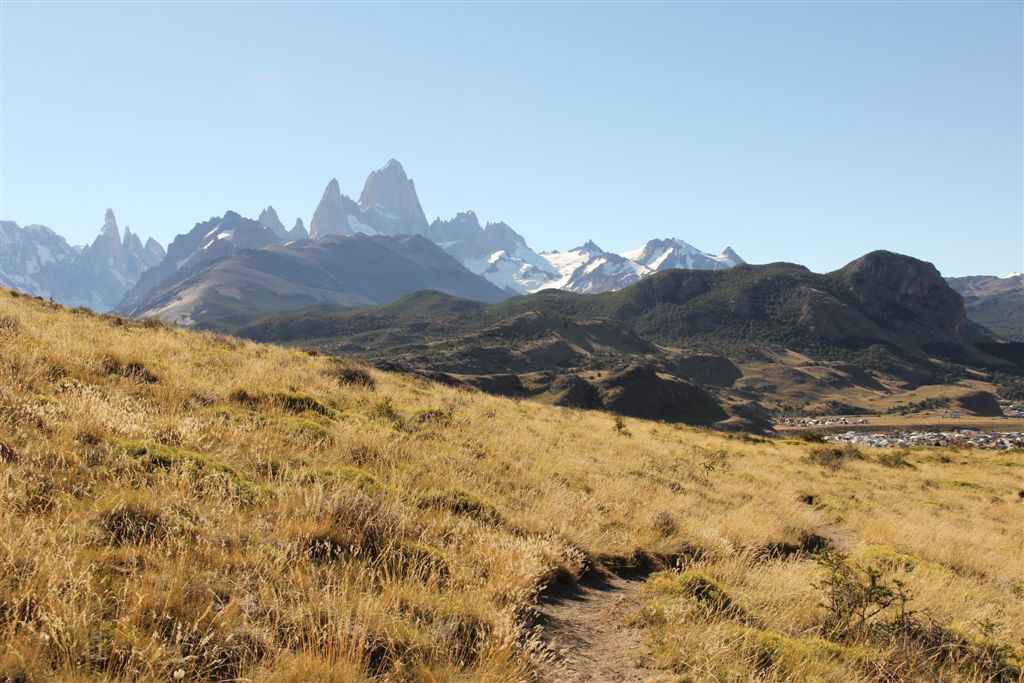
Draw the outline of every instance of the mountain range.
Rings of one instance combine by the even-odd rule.
[[[100,311],[110,310],[116,306],[126,291],[135,285],[143,273],[161,263],[165,257],[164,248],[151,237],[145,243],[126,226],[122,237],[112,210],[108,209],[100,233],[89,246],[72,246],[62,237],[49,228],[35,224],[22,227],[11,221],[0,221],[0,285],[54,300],[70,306],[85,306]]]
[[[198,274],[216,262],[244,251],[270,248],[286,262],[326,269],[357,261],[367,248],[394,255],[413,244],[404,237],[423,236],[479,280],[472,282],[420,242],[415,249],[424,259],[419,278],[397,278],[407,286],[429,286],[461,296],[494,300],[494,286],[507,297],[553,288],[590,293],[619,289],[653,273],[670,268],[724,269],[743,262],[730,248],[718,255],[705,253],[678,239],[655,239],[625,255],[608,252],[590,242],[566,252],[537,253],[520,234],[503,222],[481,224],[473,211],[461,212],[451,219],[427,221],[413,182],[399,162],[392,160],[369,175],[357,201],[342,193],[336,178],[327,185],[307,227],[301,218],[288,230],[272,205],[263,209],[255,221],[232,211],[199,223],[163,248],[151,238],[145,245],[127,229],[122,243],[112,213],[93,244],[85,248],[71,247],[51,229],[35,225],[22,228],[11,222],[3,222],[2,284],[72,305],[85,305],[100,311],[115,310],[133,315],[157,315],[180,322],[199,322],[203,315],[191,316],[192,309],[205,310],[206,297],[231,297],[230,290],[262,291],[267,297],[252,300],[254,315],[279,305],[306,305],[318,302],[380,304],[413,290],[394,289],[383,282],[408,264],[407,257],[381,261],[377,272],[338,274],[327,283],[310,288],[291,285],[303,279],[303,272],[277,272],[278,282],[288,283],[277,298],[254,284],[252,269],[236,267],[237,260],[210,271],[211,282],[201,283]],[[331,249],[312,249],[300,243],[335,237],[353,238],[358,235],[371,239],[336,239]],[[249,278],[244,282],[233,282],[235,276]],[[426,277],[424,269],[439,268]]]
[[[336,179],[329,182],[315,211],[310,226],[310,237],[315,240],[327,235],[350,235],[360,233],[375,235],[421,234],[434,242],[468,269],[513,294],[521,294],[551,288],[590,293],[620,289],[651,273],[670,268],[724,269],[744,262],[731,248],[718,255],[705,253],[678,239],[651,240],[640,248],[622,255],[607,252],[590,242],[567,252],[538,253],[529,247],[524,238],[503,222],[481,225],[474,211],[461,212],[449,220],[436,219],[428,223],[411,180],[399,162],[391,159],[386,165],[370,174],[357,202],[343,194]]]
[[[23,228],[10,221],[0,222],[0,284],[71,305],[167,319],[181,324],[217,327],[240,325],[271,312],[322,304],[361,306],[385,304],[419,289],[431,289],[455,296],[487,302],[551,289],[584,294],[615,292],[667,270],[718,271],[745,264],[730,247],[717,254],[707,253],[677,238],[652,239],[635,249],[617,255],[590,241],[567,251],[536,252],[516,230],[502,222],[481,223],[474,211],[462,211],[451,219],[427,221],[414,184],[395,159],[369,174],[357,201],[342,193],[337,179],[329,181],[307,227],[300,217],[288,230],[272,205],[261,210],[256,221],[231,211],[199,223],[175,238],[165,251],[153,238],[144,243],[126,227],[123,239],[111,210],[93,244],[75,248],[49,228],[33,224]],[[963,294],[970,318],[996,338],[1022,340],[1024,283],[1019,275],[1014,278],[951,278],[948,283]],[[855,324],[838,313],[834,324],[841,327]],[[818,295],[806,292],[809,302]]]

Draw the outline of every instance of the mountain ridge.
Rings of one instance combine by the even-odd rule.
[[[313,347],[328,354],[345,354],[497,393],[561,400],[558,387],[588,396],[599,395],[603,374],[639,364],[670,377],[714,387],[721,401],[737,407],[728,411],[746,428],[758,428],[748,417],[762,412],[750,400],[765,400],[777,407],[790,398],[754,378],[756,365],[780,368],[804,388],[796,393],[811,402],[839,387],[858,387],[866,395],[881,396],[965,375],[965,367],[984,372],[1022,372],[1008,351],[966,321],[962,298],[949,287],[931,264],[891,252],[871,252],[830,273],[818,274],[796,264],[743,265],[722,271],[664,270],[619,291],[591,295],[549,289],[490,305],[466,302],[428,291],[405,296],[388,305],[354,310],[325,307],[269,315],[230,331],[249,339]],[[563,387],[569,375],[581,376]]]
[[[113,209],[107,209],[102,227],[92,243],[82,246],[70,246],[64,238],[49,227],[33,224],[23,228],[13,221],[0,221],[0,285],[15,288],[28,293],[53,299],[71,306],[87,306],[100,311],[112,310],[128,289],[134,286],[143,273],[160,262],[166,256],[163,247],[151,237],[144,243],[127,225],[122,236]]]
[[[431,288],[485,301],[497,301],[507,295],[486,280],[467,271],[455,260],[427,239],[419,235],[405,236],[331,235],[317,241],[305,240],[252,248],[237,247],[222,257],[197,262],[191,269],[182,269],[146,290],[136,299],[126,301],[122,311],[133,317],[154,317],[180,324],[214,328],[266,312],[324,303],[358,306],[385,303],[413,290]],[[373,277],[380,272],[390,273],[388,278]]]

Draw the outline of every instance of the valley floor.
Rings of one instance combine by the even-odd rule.
[[[551,680],[1019,681],[1024,654],[1024,460],[1021,453],[928,448],[899,451],[733,435],[500,398],[293,350],[63,308],[0,290],[0,680],[518,681]]]

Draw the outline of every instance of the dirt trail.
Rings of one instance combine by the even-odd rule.
[[[545,592],[535,610],[543,648],[539,653],[542,660],[538,670],[538,680],[542,683],[660,683],[675,680],[669,671],[654,668],[650,653],[643,639],[643,629],[627,627],[624,622],[631,611],[638,607],[642,599],[641,592],[650,572],[645,571],[624,575],[617,575],[603,568],[595,568],[574,585],[557,585]],[[857,539],[850,531],[835,524],[819,511],[815,532],[831,547],[844,552],[851,552]]]
[[[642,630],[625,626],[623,622],[631,610],[638,606],[646,574],[619,576],[603,570],[593,570],[574,586],[560,586],[547,592],[538,606],[538,621],[546,647],[545,660],[539,670],[539,680],[545,683],[646,683],[672,680],[667,672],[652,668],[642,637]]]

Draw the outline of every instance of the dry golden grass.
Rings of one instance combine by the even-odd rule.
[[[913,643],[868,638],[827,640],[822,569],[810,553],[820,536],[849,553],[854,563],[883,567],[913,592],[912,608],[974,647],[997,643],[1008,668],[1024,643],[1024,510],[1021,454],[917,450],[908,457],[912,467],[885,467],[874,451],[830,469],[811,461],[807,443],[745,439],[631,419],[619,431],[612,416],[491,397],[272,346],[61,309],[40,300],[0,293],[0,680],[319,680],[530,681],[535,634],[523,620],[524,608],[553,577],[580,574],[596,557],[673,556],[726,594],[734,610],[709,609],[680,574],[656,575],[633,622],[647,630],[656,662],[687,680],[990,680],[1011,670],[960,656],[907,666],[922,651]]]

